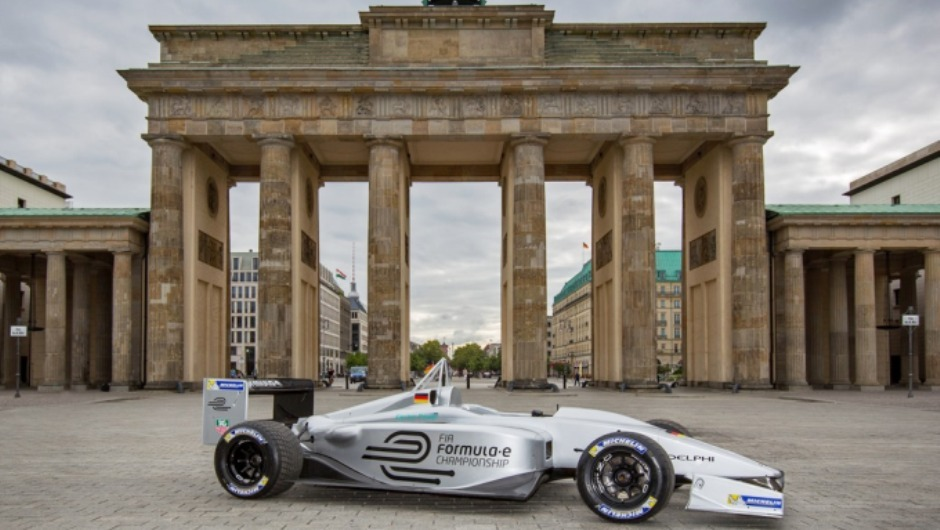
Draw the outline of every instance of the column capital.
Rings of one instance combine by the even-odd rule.
[[[877,249],[874,248],[860,247],[853,250],[853,254],[857,255],[864,254],[873,254],[877,252]]]
[[[173,145],[185,149],[189,147],[189,144],[182,135],[174,134],[142,134],[141,138],[145,141],[152,147],[156,145],[165,144]]]
[[[758,144],[762,145],[766,143],[773,134],[768,132],[766,135],[741,135],[733,137],[726,142],[732,148],[739,145],[754,144]]]
[[[521,133],[511,135],[510,147],[515,147],[521,145],[536,144],[544,146],[548,143],[550,135],[541,133]]]
[[[804,247],[790,247],[783,250],[787,254],[801,254],[805,253],[808,249]]]
[[[252,138],[259,146],[274,145],[280,145],[291,148],[295,145],[294,137],[292,135],[284,134],[253,134]]]
[[[400,149],[404,147],[405,143],[402,136],[378,135],[364,135],[367,147],[386,146]]]
[[[629,145],[644,144],[655,144],[656,138],[652,136],[644,135],[628,135],[624,134],[619,137],[617,141],[623,148]]]

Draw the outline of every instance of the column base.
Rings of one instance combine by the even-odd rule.
[[[199,387],[195,383],[180,381],[154,381],[145,383],[143,388],[146,390],[171,390],[181,392],[188,390],[193,390]]]
[[[885,392],[885,387],[880,385],[852,385],[851,390],[863,392]]]
[[[553,391],[557,390],[557,386],[553,385],[546,380],[548,379],[535,379],[531,380],[525,380],[501,381],[497,384],[501,387],[511,391],[519,390],[524,391],[544,391],[548,390]],[[570,385],[573,385],[573,380],[571,380]]]
[[[109,392],[129,392],[131,388],[129,384],[123,383],[110,383]]]
[[[805,383],[783,383],[777,385],[777,389],[779,390],[791,392],[812,392],[816,388]]]
[[[37,391],[41,393],[49,393],[60,392],[64,391],[64,385],[37,385]]]
[[[361,386],[365,390],[397,390],[404,391],[406,387],[405,383],[400,381],[373,382],[368,380]]]
[[[926,383],[919,386],[914,385],[916,390],[933,391],[940,391],[940,384],[936,383]]]
[[[828,384],[825,388],[832,390],[849,390],[854,389],[852,385],[848,383],[841,383],[837,384]]]

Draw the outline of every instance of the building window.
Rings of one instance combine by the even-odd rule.
[[[18,198],[17,201],[18,208],[26,208],[27,204],[25,199],[21,198]]]
[[[896,195],[891,198],[891,204],[894,205],[900,205],[901,203],[901,197],[900,195]]]

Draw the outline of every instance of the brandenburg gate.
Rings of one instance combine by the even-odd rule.
[[[593,191],[594,378],[601,386],[634,388],[656,385],[654,181],[673,182],[682,188],[686,339],[690,382],[770,388],[769,285],[764,196],[763,147],[768,138],[768,101],[784,88],[796,69],[754,59],[754,42],[765,27],[760,23],[627,24],[556,24],[553,11],[539,5],[459,6],[372,7],[353,25],[151,26],[160,47],[160,61],[147,67],[120,71],[130,89],[148,105],[146,140],[152,148],[152,204],[147,279],[147,387],[159,388],[226,373],[228,364],[229,219],[228,189],[242,182],[260,182],[259,376],[315,377],[318,371],[319,188],[332,182],[369,182],[368,266],[370,317],[369,387],[394,388],[408,381],[410,285],[410,266],[409,187],[416,182],[494,182],[502,188],[501,304],[504,384],[516,389],[545,387],[546,375],[546,184],[562,181],[584,181]]]

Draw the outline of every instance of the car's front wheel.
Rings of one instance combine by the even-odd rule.
[[[214,457],[215,469],[218,480],[229,493],[239,498],[254,499],[277,495],[289,489],[300,475],[303,459],[299,442],[290,430],[282,424],[274,421],[249,421],[237,425],[228,430],[217,443]]]
[[[634,433],[618,432],[604,435],[590,444],[579,461],[577,472],[577,481],[579,492],[584,502],[599,516],[610,521],[626,523],[634,523],[649,519],[667,505],[675,486],[675,475],[669,455],[654,441],[648,437]]]

